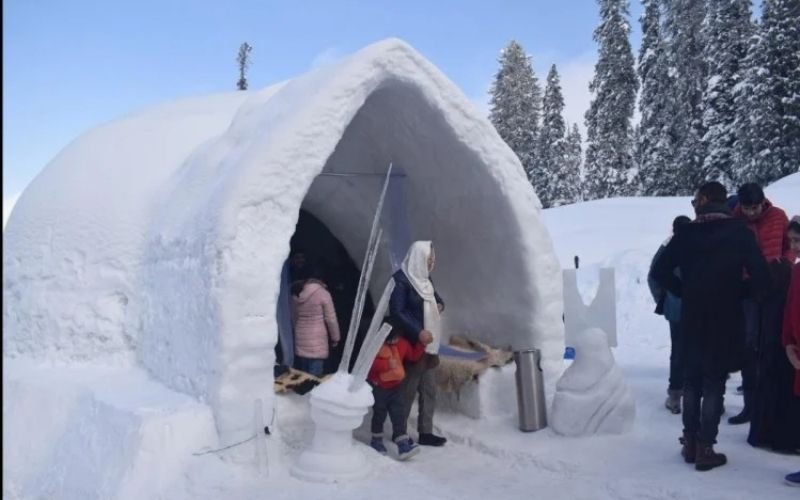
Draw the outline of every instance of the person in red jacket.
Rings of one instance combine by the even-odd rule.
[[[800,399],[800,262],[793,266],[790,289],[787,298],[783,324],[782,341],[788,359],[794,369],[794,394],[796,399]],[[791,221],[787,232],[792,249],[800,254],[800,216],[794,216]],[[800,486],[800,471],[785,476],[786,483],[793,486]]]
[[[387,450],[383,443],[383,428],[388,412],[393,428],[393,434],[392,438],[398,448],[398,457],[403,461],[419,452],[419,447],[407,434],[406,402],[400,387],[406,376],[404,362],[415,362],[421,359],[425,351],[425,344],[418,342],[412,345],[407,339],[400,335],[398,330],[393,329],[378,353],[368,374],[367,379],[373,390],[374,403],[371,424],[372,439],[369,445],[382,454],[386,454]]]
[[[790,249],[786,233],[788,218],[783,210],[773,205],[765,196],[762,187],[755,183],[748,183],[741,186],[736,194],[738,203],[733,212],[734,217],[741,219],[755,235],[760,249],[769,267],[775,286],[769,297],[761,304],[750,298],[744,298],[742,304],[745,320],[745,344],[743,364],[741,368],[744,405],[741,413],[730,418],[728,422],[733,425],[751,422],[757,399],[764,400],[764,388],[759,381],[763,372],[759,367],[765,362],[773,362],[768,358],[783,355],[778,348],[783,305],[785,300],[785,292],[791,265],[795,257],[794,252]],[[771,347],[772,354],[766,358],[762,354],[767,345]]]

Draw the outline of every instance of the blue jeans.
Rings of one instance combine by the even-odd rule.
[[[683,357],[683,348],[680,324],[676,321],[669,321],[669,325],[671,337],[670,364],[669,379],[668,390],[682,390],[684,385],[685,373],[685,369]]]
[[[315,376],[315,377],[319,377],[323,376],[325,359],[318,359],[306,358],[295,355],[295,368]]]
[[[392,439],[393,440],[403,435],[407,435],[407,417],[405,412],[406,406],[404,396],[400,386],[389,389],[385,389],[377,386],[372,386],[374,399],[373,412],[371,423],[371,432],[375,435],[383,434],[384,423],[388,414],[391,421],[393,430]]]

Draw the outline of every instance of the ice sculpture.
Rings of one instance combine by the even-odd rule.
[[[575,347],[576,337],[582,332],[591,327],[600,327],[607,335],[610,347],[617,347],[616,302],[615,277],[613,268],[600,268],[599,273],[599,284],[595,297],[588,306],[584,302],[578,288],[576,269],[563,269],[563,285],[565,332],[565,340],[567,346]]]

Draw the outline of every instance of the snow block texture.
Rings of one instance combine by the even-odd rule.
[[[3,395],[3,498],[12,499],[48,498],[53,499],[128,499],[155,498],[177,478],[194,452],[204,446],[216,446],[217,438],[213,417],[208,407],[151,381],[141,370],[93,370],[60,368],[19,375],[6,372]]]
[[[322,172],[384,174],[390,161],[402,168],[408,178],[408,218],[413,239],[433,240],[437,251],[436,286],[449,305],[443,319],[445,332],[470,332],[488,344],[541,349],[546,380],[552,384],[561,371],[563,347],[561,272],[542,218],[541,206],[515,155],[471,102],[429,62],[401,40],[387,40],[370,46],[341,61],[266,89],[197,98],[159,106],[90,131],[63,150],[24,191],[6,225],[3,261],[3,355],[144,366],[161,383],[211,404],[222,442],[238,441],[250,436],[253,400],[262,399],[271,406],[273,349],[277,339],[276,310],[281,271],[301,207],[316,216],[338,237],[356,263],[361,265],[382,177],[317,177]],[[389,259],[378,255],[372,292],[390,278]]]

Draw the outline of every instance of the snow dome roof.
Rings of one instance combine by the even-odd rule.
[[[401,40],[386,40],[365,48],[343,61],[260,91],[228,93],[164,104],[91,130],[64,149],[25,190],[10,217],[4,235],[4,356],[34,356],[70,362],[137,363],[163,383],[213,404],[219,430],[232,436],[247,434],[253,400],[271,388],[273,351],[277,336],[275,315],[281,270],[301,207],[315,215],[340,239],[357,265],[363,257],[380,184],[344,178],[334,183],[317,178],[321,172],[384,173],[390,162],[403,167],[408,179],[408,215],[413,239],[433,239],[437,249],[436,283],[448,306],[444,320],[447,331],[474,335],[496,345],[542,348],[546,375],[553,384],[563,350],[560,268],[541,218],[541,207],[516,157],[470,101],[430,63]],[[382,287],[391,270],[385,259],[378,259],[372,285]]]

